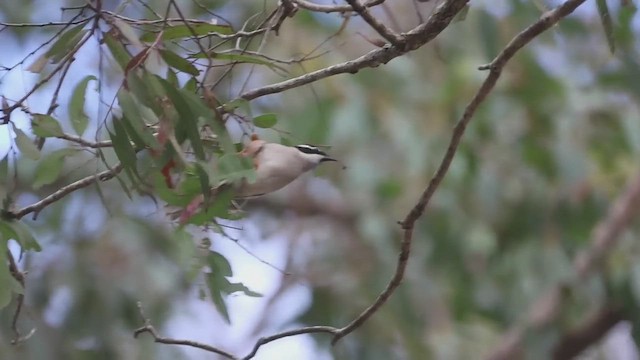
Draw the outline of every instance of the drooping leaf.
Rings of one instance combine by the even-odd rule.
[[[134,45],[139,48],[145,47],[139,40],[135,29],[123,20],[114,17],[114,24],[117,28],[122,36],[124,36],[130,44]]]
[[[185,84],[183,87],[183,91],[184,90],[191,93],[195,93],[195,92],[197,88],[197,81],[195,77],[191,77]]]
[[[59,176],[63,168],[65,156],[66,157],[76,152],[77,150],[69,148],[64,148],[52,152],[41,159],[35,170],[33,186],[36,189],[54,182]]]
[[[608,46],[611,53],[614,54],[615,52],[615,44],[613,26],[608,6],[606,0],[596,0],[597,7],[598,11],[603,27]]]
[[[84,111],[85,99],[85,94],[88,83],[92,80],[97,80],[95,76],[89,75],[82,79],[75,88],[73,92],[68,111],[69,113],[71,124],[78,135],[82,136],[88,125],[88,118]]]
[[[83,30],[73,36],[68,42],[66,42],[62,48],[54,53],[49,55],[53,64],[57,64],[70,53],[71,53],[81,40],[88,32],[88,30]]]
[[[180,91],[175,88],[164,79],[160,79],[169,97],[173,103],[180,117],[176,125],[176,131],[183,130],[190,142],[196,156],[200,160],[204,160],[205,157],[202,142],[199,133],[198,124],[197,122],[198,118],[183,96]]]
[[[57,137],[63,135],[63,131],[59,123],[56,119],[49,115],[43,114],[34,114],[31,124],[33,133],[37,136],[44,137]]]
[[[263,295],[250,289],[245,285],[239,282],[237,283],[229,283],[229,287],[228,285],[224,290],[226,293],[231,294],[237,292],[241,292],[248,296],[253,297],[262,297]]]
[[[34,143],[22,130],[18,128],[12,123],[13,129],[16,136],[15,140],[16,144],[22,155],[23,155],[30,159],[34,160],[38,160],[40,157],[40,151]]]
[[[210,197],[210,188],[209,177],[207,173],[200,163],[196,163],[195,166],[196,173],[200,182],[201,190],[204,197],[204,199],[205,203],[209,203]]]
[[[123,71],[129,62],[131,58],[124,47],[120,42],[116,40],[113,35],[109,33],[104,33],[104,40],[111,54],[118,64]]]
[[[46,56],[50,58],[57,56],[65,51],[70,49],[69,44],[73,42],[73,41],[81,31],[84,28],[85,24],[80,24],[70,29],[65,32],[58,38],[47,52]]]
[[[60,35],[47,52],[38,57],[26,70],[35,73],[40,73],[51,58],[53,63],[57,63],[68,54],[73,49],[86,33],[88,31],[81,31],[85,25],[84,23],[73,27]]]
[[[210,293],[213,302],[215,306],[218,311],[223,317],[227,323],[230,323],[230,318],[226,304],[224,300],[223,295],[220,289],[229,281],[225,279],[227,278],[217,276],[211,273],[205,275],[206,279],[206,283]]]
[[[134,148],[131,143],[124,127],[121,123],[121,119],[113,118],[113,124],[114,132],[110,132],[110,136],[113,143],[113,147],[119,160],[126,169],[135,169],[137,160],[136,153]]]
[[[233,34],[230,26],[224,25],[198,23],[188,25],[184,24],[174,25],[163,29],[162,40],[169,40],[195,36],[200,36],[215,33],[225,35]],[[155,40],[158,34],[154,32],[146,32],[139,40],[146,42],[151,42]]]
[[[229,277],[233,276],[232,269],[230,264],[228,260],[221,254],[215,251],[210,251],[207,260],[208,265],[211,269],[212,273],[216,274],[219,276]]]
[[[167,71],[167,75],[166,77],[168,82],[172,85],[176,87],[180,86],[179,85],[179,81],[177,77],[176,72],[172,70],[174,69],[168,68]]]
[[[151,111],[135,99],[130,92],[123,88],[119,90],[117,95],[118,101],[123,113],[123,123],[125,126],[127,131],[136,145],[142,148],[147,146],[155,149],[159,148],[159,144],[152,131],[146,124],[144,117],[149,117],[154,116],[152,111]],[[157,118],[154,117],[150,122],[157,122]]]
[[[170,66],[176,69],[194,76],[198,76],[200,72],[192,63],[186,60],[174,52],[167,50],[159,50],[161,56],[166,63]]]
[[[254,125],[261,128],[271,128],[278,122],[276,114],[270,113],[266,113],[268,114],[263,114],[255,117],[253,120]]]
[[[13,239],[20,244],[22,250],[32,250],[37,252],[41,251],[41,247],[37,241],[33,236],[25,224],[19,221],[15,220],[8,221],[0,219],[0,232],[4,238],[5,241],[11,239]]]

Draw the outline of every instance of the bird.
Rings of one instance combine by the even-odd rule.
[[[236,190],[235,195],[240,198],[260,196],[279,190],[293,181],[303,174],[315,168],[323,162],[331,161],[336,162],[337,160],[329,156],[317,147],[307,144],[288,146],[277,143],[272,143],[257,139],[250,142],[241,153],[242,156],[252,159],[257,179],[251,184],[244,180]]]
[[[239,154],[251,160],[255,171],[255,179],[252,183],[245,179],[235,184],[224,182],[211,189],[210,195],[214,196],[224,190],[232,189],[234,199],[243,199],[257,197],[274,192],[286,186],[305,173],[315,168],[324,162],[337,162],[338,160],[329,156],[317,147],[307,144],[288,146],[255,138],[250,141]],[[201,193],[189,203],[179,214],[179,223],[185,223],[204,204],[204,197]]]

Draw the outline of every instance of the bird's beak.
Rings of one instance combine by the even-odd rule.
[[[327,157],[325,157],[321,159],[320,162],[331,161],[337,162],[339,160],[337,160],[333,158]]]

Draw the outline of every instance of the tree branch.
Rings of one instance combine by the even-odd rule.
[[[305,0],[293,0],[299,7],[310,11],[327,13],[338,12],[342,13],[349,12],[355,10],[349,5],[324,5],[316,4],[312,2]],[[383,3],[386,0],[371,0],[362,5],[367,8],[376,6]]]
[[[377,19],[368,11],[367,7],[360,4],[359,0],[345,0],[362,18],[365,21],[381,36],[387,40],[391,44],[397,47],[401,47],[404,39]]]
[[[601,260],[615,245],[620,234],[624,230],[631,220],[640,211],[640,172],[632,177],[624,191],[618,197],[610,208],[606,217],[594,228],[592,235],[591,246],[580,253],[574,258],[573,266],[576,281],[584,281],[590,274],[598,269]],[[489,357],[492,360],[512,359],[520,349],[526,333],[529,329],[538,329],[550,324],[562,309],[566,284],[557,284],[535,301],[529,309],[527,317],[522,325],[512,328],[503,335],[501,340]]]
[[[7,211],[2,215],[11,219],[19,219],[30,213],[34,213],[34,219],[40,211],[47,206],[57,201],[75,191],[88,186],[99,181],[103,182],[111,179],[117,175],[123,168],[122,163],[118,163],[112,168],[93,175],[88,176],[61,188],[37,202],[15,211]]]
[[[434,12],[426,22],[405,34],[406,44],[398,47],[392,45],[374,50],[356,59],[317,70],[295,78],[251,90],[241,94],[240,98],[247,100],[252,100],[266,95],[273,94],[305,85],[330,76],[346,73],[354,74],[365,68],[374,68],[387,63],[393,59],[418,48],[431,41],[447,27],[453,19],[465,6],[470,0],[445,0]]]
[[[323,333],[336,334],[339,330],[336,328],[328,326],[309,326],[311,327],[306,327],[283,332],[272,335],[265,337],[260,338],[256,343],[253,348],[251,352],[241,359],[246,360],[252,359],[256,355],[258,350],[261,346],[273,341],[287,337],[305,334],[316,333]]]
[[[138,305],[139,312],[145,324],[143,327],[139,328],[134,331],[134,338],[137,338],[141,334],[145,332],[151,334],[155,342],[164,344],[189,346],[200,349],[223,356],[229,359],[238,360],[238,358],[232,354],[225,351],[209,345],[193,341],[168,338],[163,337],[157,334],[157,332],[151,324],[149,319],[144,315],[144,311],[141,302],[138,302],[137,307]]]

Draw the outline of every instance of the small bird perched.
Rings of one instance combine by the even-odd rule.
[[[234,188],[234,198],[244,198],[260,196],[276,191],[284,187],[308,171],[313,169],[323,162],[330,161],[338,161],[316,147],[309,145],[286,146],[276,143],[271,143],[255,138],[247,145],[240,154],[252,160],[254,166],[256,177],[254,182],[250,183],[244,179],[240,184],[222,184],[212,190],[212,196],[232,185]],[[199,195],[179,214],[180,223],[185,223],[202,205],[204,201],[204,195]]]
[[[309,145],[305,145],[287,146],[276,143],[269,143],[263,140],[256,139],[250,142],[247,146],[241,153],[241,155],[252,159],[256,175],[256,180],[252,183],[243,182],[236,191],[236,197],[250,197],[263,195],[280,189],[287,185],[306,172],[315,168],[321,163],[327,161],[337,161],[316,147]]]

